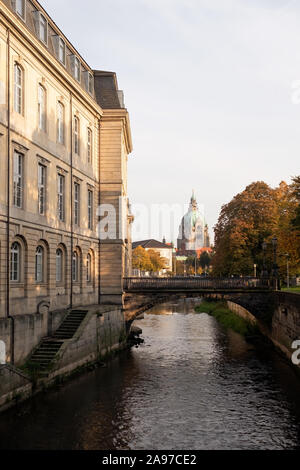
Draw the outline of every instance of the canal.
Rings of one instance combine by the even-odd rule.
[[[144,343],[141,347],[124,352],[103,368],[87,373],[0,415],[0,449],[127,449],[166,450],[195,449],[300,449],[300,380],[284,360],[265,346],[248,344],[240,335],[223,329],[214,318],[207,315],[194,313],[195,299],[187,299],[154,307],[137,323],[143,330]]]

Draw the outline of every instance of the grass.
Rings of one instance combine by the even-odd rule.
[[[240,317],[231,311],[228,307],[226,302],[222,301],[212,301],[204,300],[200,305],[195,308],[195,311],[199,313],[206,313],[210,315],[215,317],[219,323],[223,325],[225,328],[230,329],[244,336],[250,336],[257,335],[258,331],[257,327],[248,321]]]
[[[280,290],[287,292],[296,293],[300,293],[300,287],[294,287],[292,288],[283,288]]]

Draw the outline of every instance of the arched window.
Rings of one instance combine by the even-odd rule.
[[[45,88],[41,85],[39,85],[38,90],[38,115],[39,129],[45,131],[46,131],[46,92]]]
[[[20,278],[21,258],[21,249],[20,244],[16,242],[12,244],[11,249],[11,254],[10,275],[10,280],[14,282],[20,282]]]
[[[63,278],[63,253],[61,249],[58,249],[56,252],[56,281],[57,283],[61,283]]]
[[[58,143],[64,144],[64,107],[62,103],[58,102],[57,109],[57,137]]]
[[[35,271],[35,279],[37,283],[41,283],[43,282],[43,278],[44,260],[44,251],[43,247],[39,246],[36,250],[36,254]]]
[[[80,153],[80,145],[79,141],[80,137],[80,125],[79,120],[75,115],[74,120],[74,150],[75,154],[79,155]]]
[[[73,253],[72,262],[72,278],[73,282],[78,282],[79,276],[78,277],[79,260],[77,252],[75,252]]]
[[[15,64],[14,67],[14,109],[17,113],[22,114],[23,112],[23,71],[21,67],[17,64]]]
[[[87,281],[89,284],[92,280],[92,257],[90,253],[87,256],[87,265],[86,263],[87,271]]]

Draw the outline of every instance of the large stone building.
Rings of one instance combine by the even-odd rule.
[[[195,256],[196,252],[198,257],[202,251],[211,251],[210,243],[210,239],[208,230],[208,226],[205,221],[204,215],[200,211],[193,191],[188,211],[183,217],[180,224],[177,245],[178,255],[185,256]]]
[[[131,253],[130,224],[133,220],[127,198],[127,159],[132,150],[129,116],[124,104],[123,95],[119,90],[115,73],[92,70],[36,0],[0,0],[0,165],[1,175],[0,198],[0,317],[11,317],[21,314],[35,314],[42,302],[47,302],[51,311],[70,307],[103,303],[122,305],[122,277],[129,274]],[[117,219],[114,236],[105,237],[103,233],[112,231],[104,228],[99,239],[98,222],[109,214],[109,223],[114,223],[111,207],[115,210]]]

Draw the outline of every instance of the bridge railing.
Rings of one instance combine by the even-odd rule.
[[[128,277],[124,279],[123,287],[125,291],[169,290],[220,290],[231,290],[268,289],[273,290],[273,279],[262,279],[245,277],[239,278],[217,278],[181,277],[168,278],[166,277]]]

